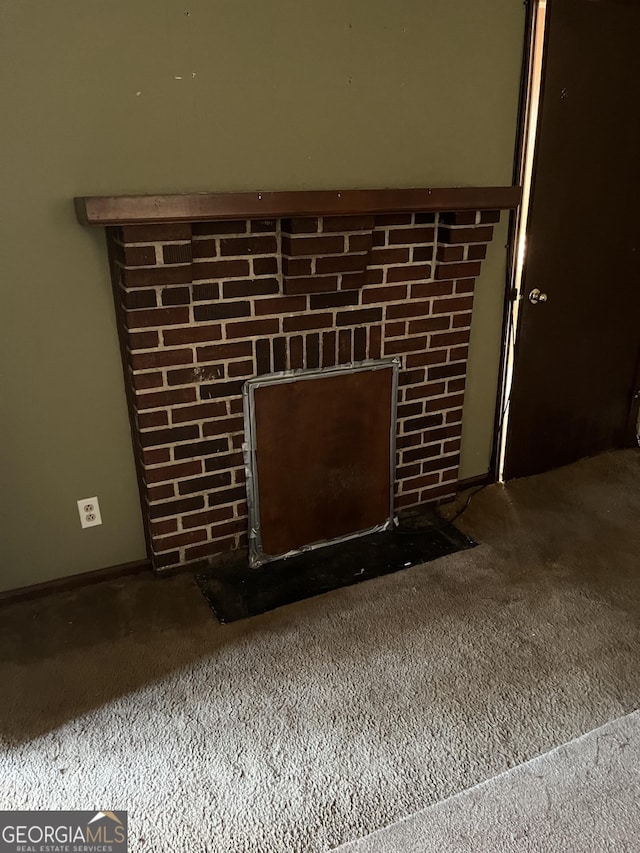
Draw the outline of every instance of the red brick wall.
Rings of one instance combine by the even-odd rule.
[[[461,422],[474,283],[498,212],[429,213],[128,226],[109,229],[110,253],[147,537],[156,569],[200,561],[247,545],[247,509],[242,451],[243,427],[241,389],[246,378],[275,371],[324,367],[389,356],[401,358],[398,404],[396,506],[397,510],[448,497],[455,491],[460,449]]]

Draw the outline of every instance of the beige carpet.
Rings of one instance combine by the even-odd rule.
[[[606,725],[548,753],[364,838],[337,848],[342,853],[522,853],[544,851],[570,853],[621,853],[640,850],[640,711]]]
[[[250,853],[321,851],[361,837],[502,772],[640,706],[639,454],[633,451],[606,455],[548,475],[485,490],[472,501],[461,526],[484,543],[476,549],[228,626],[217,625],[190,576],[159,581],[141,576],[3,608],[0,620],[0,789],[2,808],[72,808],[129,809],[133,851],[212,851]]]

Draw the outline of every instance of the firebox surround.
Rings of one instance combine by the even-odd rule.
[[[248,513],[244,462],[243,387],[246,380],[284,371],[326,368],[389,357],[401,359],[397,405],[395,508],[400,510],[446,499],[455,492],[474,284],[501,210],[518,206],[519,187],[292,192],[76,198],[77,217],[83,224],[105,226],[148,551],[156,571],[211,564],[247,546]]]

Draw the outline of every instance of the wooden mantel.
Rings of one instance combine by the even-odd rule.
[[[134,195],[77,197],[74,201],[78,219],[82,224],[96,226],[260,218],[266,219],[279,217],[363,214],[379,214],[397,212],[483,210],[514,209],[520,204],[521,188],[517,186],[499,187],[451,187],[437,188],[318,190],[305,191],[216,193],[212,192],[157,195]]]

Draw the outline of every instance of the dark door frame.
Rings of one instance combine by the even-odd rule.
[[[542,92],[542,81],[548,34],[546,26],[546,4],[554,0],[525,0],[526,12],[518,114],[513,169],[513,184],[523,187],[523,198],[521,206],[510,214],[507,245],[508,249],[504,294],[499,376],[494,417],[492,452],[486,483],[493,483],[501,480],[506,432],[506,418],[508,410],[518,317],[517,304],[520,297],[520,286],[523,256],[519,243],[526,230],[534,168],[539,108],[539,102]]]

